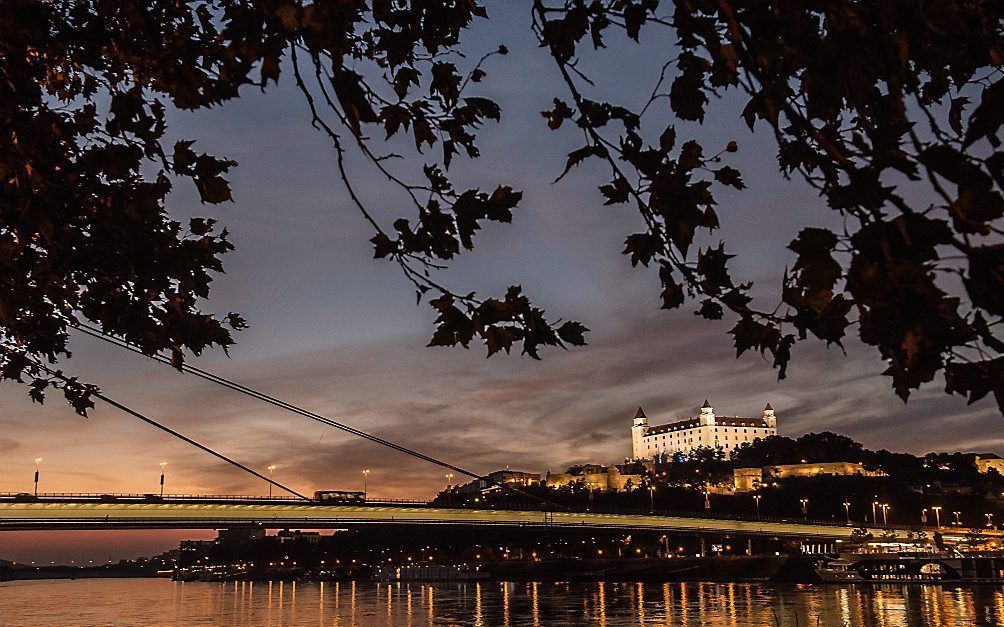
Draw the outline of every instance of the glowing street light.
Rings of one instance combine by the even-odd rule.
[[[40,470],[40,465],[43,459],[39,457],[34,460],[36,468],[34,474],[34,494],[36,497],[38,493],[38,489]]]
[[[452,480],[455,474],[451,473],[447,473],[446,476],[447,484],[447,488],[448,490],[451,486],[452,484]]]
[[[368,499],[367,498],[368,492],[368,488],[367,484],[368,480],[368,474],[370,473],[370,469],[365,469],[362,471],[364,482],[364,500]]]
[[[809,501],[807,498],[803,498],[801,499],[800,499],[802,514],[803,514],[803,518],[804,520],[807,516],[807,505]]]
[[[891,507],[887,504],[882,504],[881,506],[883,514],[883,525],[888,527],[888,512]]]
[[[758,520],[760,517],[760,502],[762,495],[757,494],[753,496],[754,502],[755,500],[756,516]]]
[[[930,508],[934,511],[936,518],[936,528],[940,530],[940,511],[942,510],[942,506],[934,506]]]
[[[706,511],[710,511],[710,507],[709,492],[706,488],[704,491],[705,502],[704,500],[704,506]]]
[[[851,520],[849,514],[849,508],[850,504],[846,499],[843,503],[843,504],[845,511],[845,515],[847,524],[851,524]]]
[[[876,508],[877,508],[879,504],[877,501],[873,501],[872,506],[872,512],[873,516],[872,519],[873,524],[877,524],[877,517]]]
[[[655,487],[651,485],[648,488],[648,489],[650,496],[650,511],[654,512],[654,495]]]
[[[160,476],[160,496],[163,497],[164,492],[166,467],[169,463],[163,460],[160,464],[161,473]]]
[[[269,495],[268,493],[269,498],[272,498],[272,490],[273,486],[272,481],[273,472],[277,467],[274,465],[269,465],[267,468],[269,475]]]
[[[985,516],[987,519],[987,527],[993,527],[993,518],[994,514],[992,513],[986,513]]]
[[[921,520],[922,526],[926,526],[928,518],[927,517],[927,508],[923,508],[921,511]]]
[[[961,520],[960,518],[961,512],[959,511],[953,511],[953,514],[955,518],[954,525],[958,526],[962,526]]]

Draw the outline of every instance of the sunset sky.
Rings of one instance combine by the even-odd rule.
[[[223,258],[228,274],[217,277],[208,309],[239,312],[251,323],[229,355],[210,353],[191,362],[332,418],[484,473],[506,466],[542,472],[581,462],[615,463],[630,453],[629,427],[637,405],[643,406],[654,424],[693,414],[707,397],[719,414],[758,415],[768,400],[777,411],[779,432],[785,436],[829,429],[873,447],[907,451],[982,450],[1004,452],[1001,417],[989,398],[968,408],[961,397],[947,398],[939,380],[904,404],[893,395],[876,352],[849,341],[846,353],[808,342],[797,347],[785,382],[757,355],[736,360],[725,322],[713,323],[695,317],[691,305],[672,313],[659,310],[657,273],[633,267],[619,251],[640,220],[631,207],[605,207],[596,187],[603,170],[587,164],[556,185],[551,183],[580,139],[573,131],[549,132],[539,113],[561,94],[552,64],[531,38],[528,9],[496,2],[491,23],[476,26],[465,49],[474,57],[504,42],[513,53],[490,64],[482,92],[502,103],[503,121],[481,132],[482,159],[456,164],[455,179],[489,188],[504,182],[525,192],[513,224],[487,227],[442,279],[458,290],[497,295],[516,282],[554,318],[582,320],[591,330],[587,348],[546,351],[542,362],[514,355],[485,359],[483,349],[426,349],[434,316],[392,264],[372,259],[371,230],[350,205],[334,169],[333,152],[324,136],[310,128],[305,105],[289,79],[264,94],[249,88],[240,100],[208,112],[173,114],[171,131],[179,138],[198,138],[196,147],[237,160],[232,179],[235,203],[216,207],[200,206],[194,190],[180,185],[169,203],[173,216],[215,216],[230,229],[237,250]],[[369,491],[374,497],[430,497],[446,483],[443,471],[84,337],[77,337],[66,370],[100,386],[108,395],[258,469],[276,464],[275,478],[299,489],[361,489],[363,468],[370,468]],[[55,395],[43,407],[29,402],[25,388],[6,383],[0,386],[0,492],[30,491],[35,458],[42,457],[41,491],[156,492],[160,461],[168,461],[168,493],[265,493],[266,485],[100,402],[89,418],[79,418]],[[713,145],[739,140],[737,160],[749,190],[718,194],[723,228],[703,243],[728,242],[736,276],[755,281],[763,303],[777,303],[782,270],[794,260],[786,245],[803,225],[831,225],[835,219],[811,190],[776,173],[773,139],[764,132],[750,133],[727,97],[703,127],[679,124],[680,138],[696,136]],[[159,552],[198,532],[44,534],[0,533],[0,559],[60,561],[130,557]],[[644,104],[658,72],[649,49],[612,40],[612,49],[593,64],[605,92],[632,106]],[[384,183],[363,167],[354,168],[364,194],[388,224],[408,209]],[[398,166],[416,172],[420,158]]]

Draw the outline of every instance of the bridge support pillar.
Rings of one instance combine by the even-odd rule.
[[[706,547],[705,538],[702,534],[702,536],[700,536],[700,557],[706,557]]]

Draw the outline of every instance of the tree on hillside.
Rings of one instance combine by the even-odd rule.
[[[528,0],[533,31],[562,77],[541,124],[583,137],[562,168],[566,172],[588,159],[604,164],[610,174],[597,183],[599,200],[639,212],[646,228],[626,237],[624,250],[632,264],[658,267],[662,306],[670,310],[692,302],[702,318],[733,320],[730,332],[738,354],[753,350],[769,356],[783,379],[796,342],[812,336],[830,345],[844,342],[850,328],[886,360],[894,389],[903,398],[942,371],[948,393],[965,394],[971,403],[993,393],[1004,411],[1004,230],[1004,155],[999,146],[1004,114],[1004,4],[995,2],[796,0]],[[245,324],[236,313],[219,320],[199,308],[231,242],[211,218],[180,224],[166,216],[163,201],[175,183],[188,178],[208,204],[231,200],[226,174],[234,162],[213,156],[192,139],[165,146],[165,108],[197,109],[221,105],[251,86],[266,89],[283,75],[300,88],[314,126],[330,138],[352,202],[372,227],[375,256],[395,263],[438,314],[431,346],[484,344],[488,355],[515,347],[535,359],[544,346],[582,345],[586,328],[576,321],[553,322],[515,286],[489,299],[441,283],[436,271],[473,244],[483,222],[510,222],[521,193],[505,182],[490,190],[464,189],[448,175],[454,159],[478,157],[477,129],[502,115],[498,104],[474,92],[488,79],[488,58],[506,54],[504,46],[470,62],[455,53],[472,21],[491,17],[477,0],[120,0],[9,0],[0,5],[0,313],[0,377],[25,381],[38,401],[50,385],[62,387],[77,411],[86,411],[90,389],[57,371],[71,326],[87,320],[151,353],[168,350],[179,366],[185,354],[232,343],[231,330]],[[744,105],[731,113],[774,134],[779,171],[811,186],[844,221],[839,231],[803,225],[789,246],[796,260],[781,276],[782,302],[755,306],[747,282],[730,274],[731,248],[695,245],[695,238],[720,226],[714,192],[744,186],[735,140],[707,148],[657,118],[700,123],[726,90],[743,94]],[[590,75],[585,52],[619,39],[676,43],[642,108],[595,99],[603,76]],[[387,226],[377,221],[343,168],[349,150],[361,156],[400,193],[410,213]],[[406,134],[426,163],[420,172],[397,166],[381,140]]]
[[[863,445],[848,437],[827,431],[826,432],[805,434],[799,437],[796,442],[801,458],[809,462],[829,462],[834,461],[861,462],[863,454]]]
[[[801,459],[801,454],[796,440],[783,436],[776,435],[742,444],[731,452],[731,459],[736,467],[749,468],[799,463]]]

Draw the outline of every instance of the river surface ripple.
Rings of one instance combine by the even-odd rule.
[[[0,583],[0,625],[277,625],[395,626],[464,625],[480,626],[643,625],[803,626],[1004,625],[1004,587],[950,587],[915,585],[801,585],[701,583],[647,583],[461,582],[380,584],[368,582],[267,582],[183,583],[160,579],[85,579],[20,581]]]

